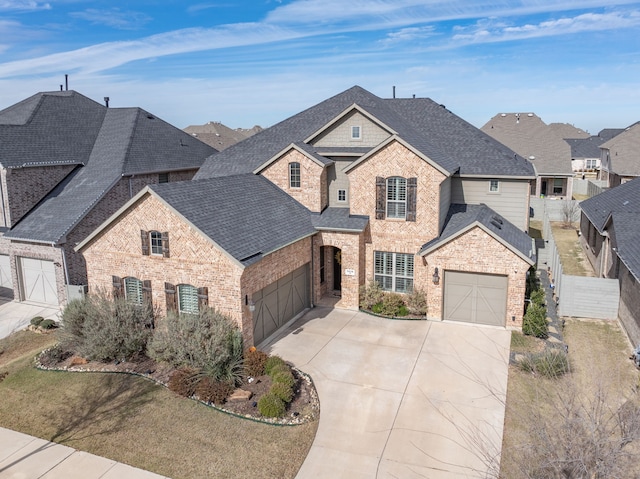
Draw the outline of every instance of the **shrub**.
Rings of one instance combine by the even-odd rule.
[[[546,304],[545,303],[546,299],[545,291],[541,288],[540,288],[533,290],[530,295],[530,299],[533,304],[542,305]]]
[[[273,375],[272,378],[273,383],[282,383],[291,388],[295,386],[296,381],[291,371],[285,372],[284,370]]]
[[[273,394],[282,400],[285,404],[290,402],[293,397],[293,388],[289,387],[288,385],[281,382],[276,382],[272,384],[269,393]]]
[[[150,306],[137,305],[122,299],[113,300],[104,295],[92,295],[80,300],[72,300],[62,313],[62,321],[63,341],[67,347],[76,351],[82,356],[92,360],[107,361],[118,359],[126,359],[138,354],[145,353],[147,345],[152,333],[153,317],[153,312]]]
[[[285,366],[289,367],[282,358],[276,355],[272,355],[266,359],[264,369],[266,374],[271,376],[272,370],[278,367]]]
[[[376,304],[372,310],[377,314],[393,317],[400,316],[405,316],[408,314],[408,310],[404,302],[402,295],[395,293],[385,293],[381,303]]]
[[[58,325],[55,320],[47,319],[45,320],[44,320],[39,323],[39,327],[46,330],[51,329],[57,328],[59,326]]]
[[[522,330],[523,334],[527,335],[531,335],[545,340],[548,336],[548,323],[546,317],[546,308],[538,304],[532,302],[530,303],[524,316]]]
[[[406,296],[406,303],[409,314],[420,316],[425,316],[427,313],[427,296],[425,292],[418,289],[414,289],[410,294]]]
[[[166,328],[156,330],[149,347],[149,354],[154,359],[167,362],[175,367],[191,367],[214,379],[238,383],[242,380],[243,366],[243,346],[241,334],[236,324],[226,316],[210,308],[206,308],[194,315],[185,315],[169,314],[166,319]]]
[[[168,384],[168,388],[172,391],[182,396],[189,397],[193,396],[195,394],[197,382],[197,372],[195,369],[186,367],[178,369],[171,374]]]
[[[278,397],[274,394],[270,393],[266,393],[260,398],[258,402],[258,409],[261,414],[265,417],[279,417],[283,416],[286,410],[285,403]]]
[[[37,327],[38,326],[44,321],[44,318],[40,316],[36,316],[30,320],[30,324]]]
[[[218,405],[223,404],[228,397],[234,392],[234,386],[228,382],[224,381],[219,381],[206,376],[200,378],[196,385],[195,392],[199,399],[206,402],[211,402]]]
[[[372,281],[367,285],[362,285],[359,290],[360,307],[363,309],[370,310],[377,304],[382,302],[384,293],[380,285],[377,281]]]
[[[563,350],[555,348],[549,348],[539,353],[526,355],[518,364],[523,371],[535,373],[551,379],[557,378],[569,372],[569,363],[567,353]]]
[[[244,358],[244,366],[246,375],[252,377],[256,377],[265,374],[265,364],[269,356],[264,352],[254,348],[245,351]]]
[[[68,358],[73,354],[65,349],[60,344],[56,344],[50,348],[43,351],[39,358],[39,362],[44,366],[53,366],[58,364]]]

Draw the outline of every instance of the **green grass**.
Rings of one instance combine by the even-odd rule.
[[[33,358],[36,351],[53,342],[53,337],[24,332],[18,337],[0,341],[0,372],[9,371],[8,375],[0,384],[0,426],[57,442],[173,478],[291,478],[295,476],[311,446],[318,422],[290,427],[273,426],[233,417],[177,395],[147,380],[129,375],[101,373],[76,373],[41,371],[33,368]]]

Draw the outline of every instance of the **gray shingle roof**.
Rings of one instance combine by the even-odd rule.
[[[225,177],[155,185],[149,186],[152,190],[202,232],[242,264],[246,266],[258,261],[265,255],[315,232],[308,210],[303,206],[268,180],[258,175],[246,174]]]
[[[515,251],[519,252],[523,256],[529,259],[532,265],[535,261],[535,250],[532,243],[532,238],[486,205],[474,205],[452,204],[446,217],[444,227],[439,237],[427,242],[421,249],[419,254],[423,254],[445,243],[463,231],[475,224],[480,224],[501,239]]]
[[[583,212],[600,233],[603,233],[607,220],[612,213],[632,213],[640,216],[640,178],[622,184],[613,188],[607,190],[602,193],[583,201],[579,204]]]
[[[0,111],[0,166],[7,168],[17,168],[25,166],[53,164],[82,164],[87,162],[107,109],[103,106],[73,91],[39,93],[8,108]]]
[[[606,128],[608,129],[603,129],[597,134],[606,141],[610,140],[611,139],[624,131],[624,128]]]
[[[564,139],[569,145],[571,149],[571,159],[580,158],[600,158],[600,145],[606,141],[605,139],[599,136],[590,136],[592,137],[581,139]]]
[[[532,113],[502,113],[496,115],[483,126],[481,130],[515,151],[520,155],[529,160],[534,165],[539,176],[554,175],[571,176],[573,173],[571,165],[571,151],[568,143],[561,138],[554,130],[547,125],[536,115]]]
[[[629,127],[622,132],[599,146],[601,148],[609,150],[611,163],[609,169],[619,175],[640,176],[640,122]]]
[[[612,217],[613,227],[615,232],[617,255],[627,267],[636,279],[640,279],[640,214],[637,212],[613,212]]]
[[[82,161],[86,166],[77,168],[6,234],[6,238],[55,243],[64,242],[66,236],[113,186],[125,175],[186,169],[196,169],[214,149],[196,139],[139,108],[102,108],[104,114],[91,145]],[[68,118],[70,123],[76,124],[75,102],[57,106],[59,116]],[[38,136],[47,137],[50,131],[42,130]],[[83,97],[77,93],[67,98]],[[61,128],[67,128],[63,121]],[[50,130],[54,125],[48,125]]]
[[[338,208],[330,207],[322,211],[322,213],[311,213],[311,220],[314,226],[317,230],[348,231],[360,232],[364,230],[369,222],[369,217],[362,215],[350,215],[350,208]]]
[[[198,173],[197,178],[216,177],[251,172],[292,143],[303,141],[320,130],[355,103],[360,107],[396,132],[399,137],[451,174],[458,171],[462,174],[521,176],[533,177],[534,173],[530,165],[521,158],[517,158],[511,150],[481,132],[476,128],[429,99],[382,99],[357,86],[345,91],[287,119],[209,158]]]

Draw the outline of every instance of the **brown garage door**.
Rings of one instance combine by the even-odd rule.
[[[445,271],[444,282],[444,319],[449,320],[501,326],[505,326],[508,280],[506,276],[449,271]]]
[[[254,319],[254,344],[258,344],[305,309],[310,306],[309,293],[309,265],[307,264],[254,294],[252,298],[255,304]]]

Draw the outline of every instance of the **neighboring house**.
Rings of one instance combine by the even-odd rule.
[[[609,140],[600,145],[600,154],[601,162],[600,179],[608,182],[610,188],[614,187],[632,179],[640,176],[640,122],[637,122]]]
[[[537,177],[531,191],[531,196],[553,197],[563,199],[572,199],[573,172],[571,162],[571,149],[569,145],[563,138],[570,136],[579,137],[589,135],[571,125],[561,124],[546,125],[541,118],[532,113],[502,113],[496,115],[483,126],[481,130],[510,148],[531,162],[535,168]]]
[[[246,129],[240,128],[236,129],[232,129],[219,122],[209,122],[203,125],[191,125],[183,130],[219,151],[223,150],[234,144],[247,138],[263,130],[257,125],[250,129]]]
[[[129,199],[148,184],[191,179],[207,157],[214,153],[214,149],[140,108],[108,108],[74,91],[39,93],[0,112],[1,222],[4,227],[0,242],[0,274],[2,293],[13,295],[16,300],[59,305],[64,305],[69,298],[79,295],[86,289],[87,279],[84,260],[73,248]]]
[[[526,274],[536,259],[532,241],[528,235],[529,183],[535,178],[532,166],[523,158],[430,99],[382,99],[356,86],[265,130],[209,158],[191,183],[148,186],[77,246],[87,261],[90,289],[109,288],[136,301],[152,300],[158,309],[194,312],[205,303],[226,312],[240,324],[246,344],[259,344],[306,309],[328,297],[339,298],[338,307],[357,309],[360,287],[375,280],[386,290],[405,294],[420,289],[428,295],[428,318],[520,327],[523,315]],[[170,250],[164,251],[165,240],[170,241]]]
[[[598,276],[618,279],[620,284],[620,294],[619,317],[631,339],[640,345],[640,177],[615,187],[580,203],[582,211],[580,228],[582,244],[587,256]]]

